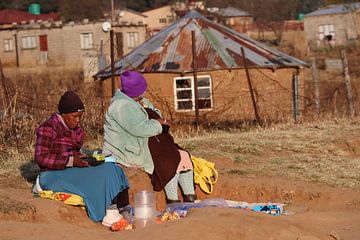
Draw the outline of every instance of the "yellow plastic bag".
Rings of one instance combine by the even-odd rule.
[[[201,190],[208,194],[212,193],[214,184],[217,182],[218,178],[218,173],[216,169],[215,168],[215,163],[210,162],[204,159],[193,156],[191,156],[191,159],[193,163],[194,167],[194,182],[200,186]]]
[[[39,194],[40,197],[54,200],[62,201],[67,204],[75,206],[79,206],[84,207],[85,205],[83,198],[75,194],[66,193],[60,192],[54,192],[50,190],[45,190],[47,191],[41,191]]]

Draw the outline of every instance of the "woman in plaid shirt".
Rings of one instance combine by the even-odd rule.
[[[118,208],[121,208],[129,204],[128,191],[128,181],[121,167],[112,162],[107,162],[98,166],[91,166],[83,159],[85,155],[80,153],[84,138],[84,132],[80,126],[80,122],[84,111],[84,105],[80,98],[73,92],[67,91],[60,99],[58,107],[59,111],[55,113],[37,129],[37,139],[35,151],[35,159],[40,168],[39,183],[42,190],[51,190],[55,192],[63,192],[75,194],[81,196],[84,200],[89,217],[95,222],[102,221],[104,225],[109,226],[123,217],[119,213]]]

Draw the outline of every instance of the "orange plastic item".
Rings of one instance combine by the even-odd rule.
[[[112,224],[111,229],[113,231],[118,231],[132,229],[132,225],[130,224],[129,223],[126,219],[123,218],[121,219],[117,222]]]

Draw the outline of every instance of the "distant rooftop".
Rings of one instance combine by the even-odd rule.
[[[35,21],[39,20],[46,21],[52,21],[50,20],[56,21],[60,19],[59,15],[57,13],[43,14],[35,15],[25,11],[21,11],[12,9],[6,9],[4,10],[0,10],[0,25],[3,24],[10,24],[15,23],[28,22],[31,20],[35,20]]]
[[[142,72],[175,73],[185,73],[193,71],[192,62],[193,55],[191,42],[193,31],[196,41],[196,67],[198,71],[211,71],[216,70],[245,68],[245,61],[248,68],[266,68],[270,69],[285,68],[299,68],[307,65],[305,62],[251,39],[247,36],[237,32],[232,29],[212,21],[208,19],[196,11],[190,11],[185,16],[163,29],[145,42],[123,57],[115,62],[115,75],[119,75],[126,69],[136,69]],[[108,78],[111,74],[111,66],[105,68],[100,70],[94,77],[102,79]],[[243,56],[242,50],[243,48],[245,56]]]
[[[218,14],[219,14],[225,17],[233,17],[246,16],[250,16],[250,14],[245,11],[231,7],[226,7],[228,8],[221,8],[219,9]]]
[[[315,16],[333,14],[343,14],[348,13],[352,11],[360,8],[360,2],[358,2],[356,3],[342,4],[330,5],[324,8],[322,8],[320,9],[305,15],[306,16]]]

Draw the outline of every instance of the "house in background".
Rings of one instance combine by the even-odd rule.
[[[114,29],[115,55],[116,58],[119,58],[131,51],[139,45],[144,42],[146,38],[147,16],[139,12],[126,8],[114,9],[114,21],[112,24],[112,28]],[[111,18],[110,14],[105,13],[105,18],[111,22]]]
[[[99,63],[104,61],[104,57],[109,62],[110,53],[109,40],[109,33],[103,32],[102,27],[103,22],[91,22],[85,19],[81,22],[74,22],[64,23],[60,21],[36,21],[30,18],[19,18],[19,23],[14,23],[9,26],[0,28],[0,48],[2,64],[7,67],[26,67],[30,68],[43,67],[62,67],[67,69],[78,70],[83,72],[85,78],[89,78],[99,70]],[[115,56],[121,57],[131,51],[145,41],[145,16],[140,14],[140,18],[129,19],[126,21],[118,21],[113,24],[115,46],[116,52]],[[131,11],[126,11],[123,16],[134,14]]]
[[[359,38],[360,30],[360,3],[351,3],[347,4],[328,5],[329,6],[310,13],[304,16],[304,28],[306,39],[310,48],[339,45],[345,45],[350,41]]]
[[[174,6],[170,5],[166,5],[161,7],[149,10],[142,13],[143,15],[147,16],[146,25],[147,23],[147,34],[148,36],[152,36],[157,33],[162,29],[166,27],[176,20],[177,16],[175,12]]]
[[[218,15],[218,22],[219,22],[234,29],[234,30],[242,33],[246,33],[248,29],[250,29],[251,28],[254,21],[252,16],[248,13],[245,11],[231,7],[226,7],[228,8],[219,8],[218,11],[213,12]]]
[[[259,43],[242,34],[236,32],[231,29],[211,21],[195,11],[190,11],[189,13],[151,38],[115,63],[115,75],[119,75],[126,69],[135,69],[143,73],[148,82],[148,88],[147,95],[166,116],[174,121],[193,121],[196,113],[195,104],[195,83],[198,90],[198,109],[200,119],[204,121],[249,120],[254,119],[254,111],[251,92],[253,92],[260,117],[264,119],[279,120],[297,115],[303,106],[298,96],[303,96],[304,88],[302,76],[302,69],[306,64],[302,61]],[[111,69],[107,66],[94,76],[102,82],[105,103],[111,96]],[[192,65],[193,54],[192,49],[192,31],[195,36],[195,56],[197,77],[195,82]],[[246,69],[249,69],[253,88],[249,88]],[[245,55],[241,54],[243,48]]]

